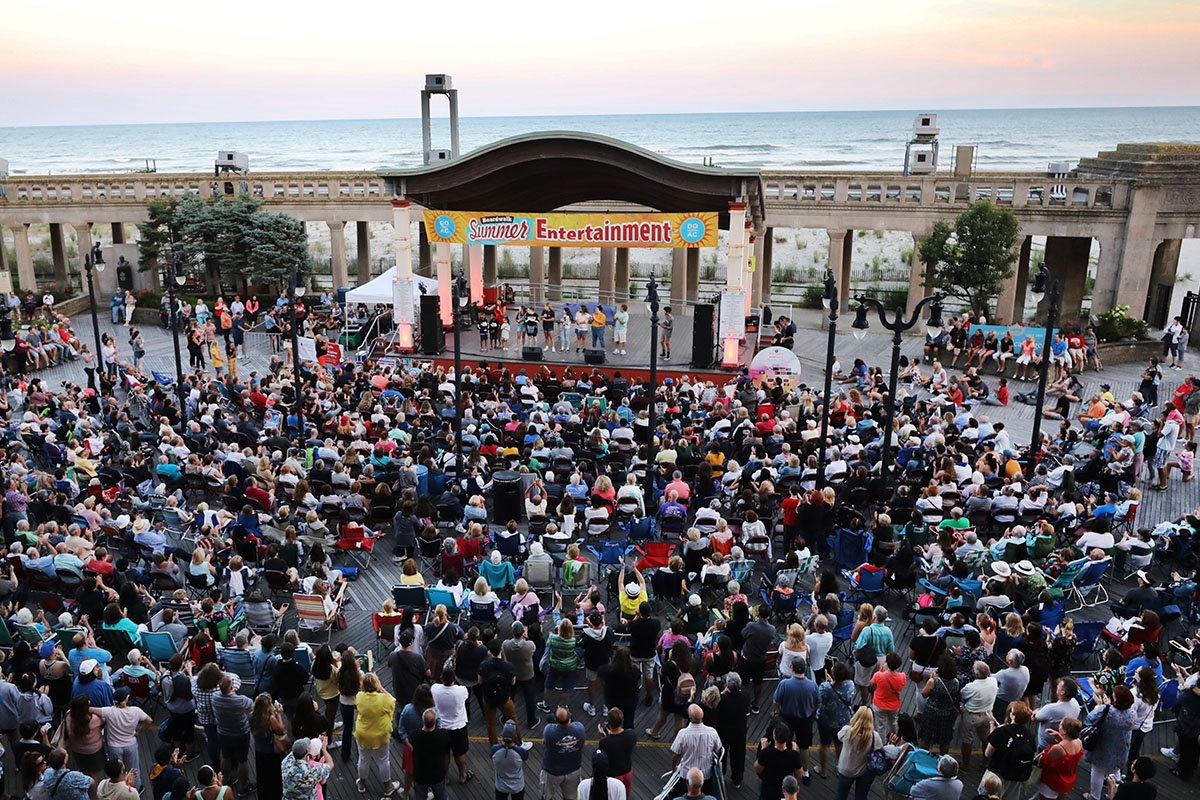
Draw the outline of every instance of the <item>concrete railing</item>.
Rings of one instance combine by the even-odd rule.
[[[217,195],[233,196],[246,192],[267,202],[379,202],[387,200],[383,179],[372,172],[295,172],[261,173],[215,177],[204,173],[142,173],[104,175],[11,176],[3,184],[4,192],[0,199],[0,207],[18,207],[27,205],[84,204],[100,205],[133,203],[142,204],[147,201],[194,194],[207,198]]]
[[[765,204],[769,207],[803,208],[807,207],[872,205],[923,208],[963,206],[980,199],[989,199],[995,204],[1018,208],[1126,210],[1130,192],[1127,182],[1077,179],[1070,176],[1062,179],[1018,173],[977,173],[965,178],[954,176],[904,176],[893,173],[843,173],[811,174],[786,171],[764,170],[762,175]]]

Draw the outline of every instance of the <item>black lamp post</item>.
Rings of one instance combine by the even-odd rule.
[[[301,283],[300,270],[301,265],[298,261],[294,266],[289,279],[288,292],[288,298],[291,311],[291,329],[290,334],[293,362],[294,393],[295,393],[294,411],[302,441],[306,434],[306,429],[304,421],[301,373],[301,361],[298,349],[299,330],[298,329],[299,317],[297,313],[297,305],[305,290]]]
[[[821,489],[825,484],[826,455],[832,386],[832,372],[835,355],[836,324],[838,317],[838,294],[836,279],[831,269],[827,269],[824,284],[824,292],[821,303],[828,311],[829,328],[824,381],[824,391],[821,420],[818,473],[816,477],[816,486]]]
[[[176,389],[179,406],[181,432],[186,428],[186,405],[182,366],[179,342],[178,307],[175,294],[175,287],[178,283],[181,287],[186,279],[182,267],[182,255],[176,250],[173,254],[172,260],[167,269],[167,285],[169,305],[169,322],[171,329],[176,372]]]
[[[456,474],[462,474],[457,465],[462,454],[462,408],[461,375],[462,371],[459,314],[459,298],[467,295],[466,279],[461,268],[451,286],[454,363],[455,377],[454,383],[455,389],[454,441],[452,447],[455,459]]]
[[[852,325],[855,337],[861,340],[869,328],[868,309],[874,308],[883,327],[893,332],[893,343],[889,381],[889,393],[886,402],[886,418],[881,461],[880,477],[886,479],[891,467],[891,447],[894,423],[900,350],[903,333],[916,325],[924,306],[931,304],[928,327],[940,329],[942,325],[942,294],[936,294],[924,298],[918,302],[911,317],[905,318],[903,307],[897,307],[892,318],[888,318],[884,305],[877,299],[860,295],[855,298],[859,305],[856,310],[856,318]]]
[[[655,447],[654,442],[656,426],[657,367],[659,311],[660,305],[657,289],[658,285],[655,276],[651,274],[646,290],[646,298],[649,306],[651,326],[650,372],[649,379],[650,395],[648,409],[648,451],[650,455],[646,469],[647,485],[643,502],[648,514],[654,494]]]
[[[1040,432],[1048,373],[1051,357],[1051,344],[1059,314],[1062,294],[1059,282],[1051,279],[1043,260],[1039,265],[1032,291],[1039,299],[1043,296],[1048,296],[1047,320],[1041,357],[1038,367],[1038,383],[1032,433],[1027,458],[1026,471],[1028,475],[1032,475],[1040,452]]]
[[[96,242],[85,256],[84,262],[89,293],[90,307],[96,350],[96,357],[102,369],[102,376],[107,372],[107,366],[103,361],[101,337],[99,329],[93,275],[93,269],[97,272],[103,272],[105,263],[102,255],[100,242]]]

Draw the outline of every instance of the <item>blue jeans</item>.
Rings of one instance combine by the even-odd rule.
[[[344,703],[340,703],[340,711],[343,723],[342,739],[341,744],[341,756],[344,761],[348,761],[351,754],[351,746],[354,739],[353,735],[355,726],[356,714],[356,706]]]
[[[854,794],[855,800],[867,800],[875,776],[871,773],[866,773],[856,778],[843,776],[839,772],[837,787],[836,800],[847,800],[852,786],[854,787]]]
[[[1197,584],[1191,581],[1186,581],[1174,588],[1173,593],[1175,604],[1179,606],[1184,617],[1190,619],[1192,608],[1192,597],[1196,590]]]
[[[603,349],[605,346],[605,342],[604,338],[605,330],[603,327],[593,327],[591,330],[591,337],[592,347]]]
[[[433,800],[446,800],[446,784],[444,780],[435,784],[427,785],[414,781],[412,797],[424,800],[431,790],[433,794]]]

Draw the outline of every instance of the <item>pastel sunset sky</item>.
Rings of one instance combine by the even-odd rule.
[[[1200,4],[1192,0],[926,0],[910,3],[887,0],[760,0],[754,3],[660,0],[612,0],[596,3],[544,0],[428,2],[367,0],[165,3],[160,0],[77,1],[9,0],[3,5],[4,57],[0,61],[0,125],[415,117],[415,95],[425,72],[447,72],[470,95],[461,112],[466,116],[551,114],[885,109],[913,107],[976,108],[1200,104]]]

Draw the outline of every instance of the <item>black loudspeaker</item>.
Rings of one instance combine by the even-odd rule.
[[[421,296],[420,307],[420,327],[422,338],[422,352],[426,355],[440,355],[444,348],[444,336],[440,314],[440,301],[437,295],[426,294]]]
[[[524,346],[522,352],[522,359],[525,361],[537,361],[539,362],[543,360],[543,352],[541,348],[536,346]]]
[[[585,363],[593,365],[605,364],[606,352],[602,349],[585,348],[584,352],[585,356]]]
[[[705,304],[695,306],[693,310],[694,316],[692,338],[692,348],[691,367],[703,369],[711,368],[713,363],[714,337],[713,320],[714,306]]]

